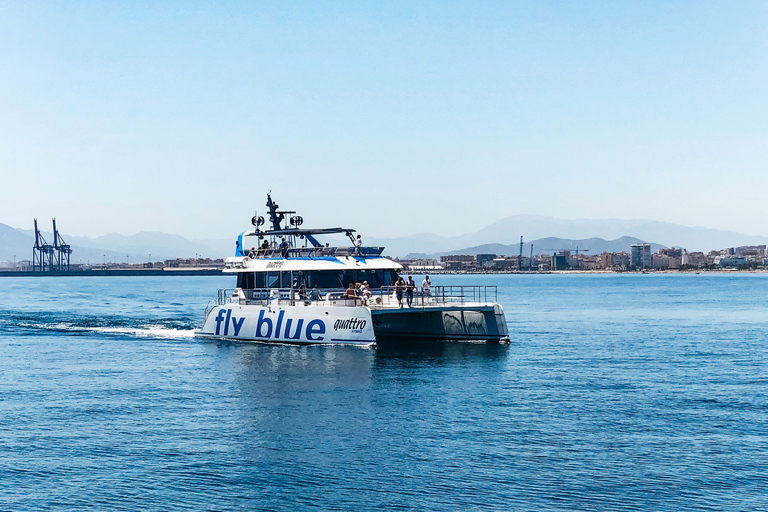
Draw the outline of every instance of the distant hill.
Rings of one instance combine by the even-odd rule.
[[[16,261],[27,260],[32,260],[32,248],[34,244],[34,238],[10,226],[0,223],[0,261],[13,261],[15,256]]]
[[[729,231],[711,229],[699,226],[693,227],[665,222],[637,219],[633,220],[611,219],[584,219],[568,220],[543,216],[519,215],[505,218],[474,233],[457,238],[478,241],[461,245],[463,247],[507,240],[512,244],[522,235],[527,241],[550,237],[579,240],[597,237],[607,240],[615,240],[625,236],[647,241],[651,240],[669,247],[682,247],[692,251],[707,251],[735,246],[768,244],[768,237],[747,235]]]
[[[626,236],[613,240],[605,240],[601,238],[594,238],[575,240],[550,237],[535,240],[531,242],[524,242],[522,255],[526,256],[530,254],[532,243],[534,254],[550,254],[564,250],[568,250],[574,253],[578,250],[580,253],[593,255],[605,252],[625,252],[629,253],[631,244],[646,242],[635,238]],[[443,254],[464,254],[473,255],[490,253],[500,255],[511,256],[519,254],[520,248],[519,244],[485,244],[466,248],[445,253],[422,254],[412,253],[408,254],[405,258],[432,258],[436,259]],[[660,244],[651,243],[652,253],[666,246]]]
[[[690,251],[708,251],[737,246],[768,244],[768,237],[741,234],[736,232],[697,227],[692,227],[658,221],[609,219],[596,220],[590,219],[566,220],[543,216],[518,215],[505,218],[476,232],[452,237],[441,237],[430,234],[424,234],[398,238],[366,238],[366,243],[386,246],[385,254],[401,257],[410,254],[445,254],[488,244],[515,245],[522,234],[526,245],[547,238],[578,241],[599,238],[605,240],[620,240],[625,236],[641,241],[648,241],[668,247],[682,247]]]
[[[145,259],[151,254],[154,261],[160,260],[195,257],[224,258],[232,254],[219,252],[204,244],[192,241],[178,235],[155,232],[141,232],[130,236],[126,236],[115,233],[104,235],[96,238],[78,237],[70,237],[65,239],[71,244],[86,248],[107,248],[116,251],[135,254]]]
[[[181,236],[152,232],[142,232],[129,236],[110,234],[95,238],[73,236],[62,234],[63,239],[72,247],[71,263],[111,261],[124,262],[144,262],[149,260],[150,253],[153,261],[163,261],[167,259],[195,257],[224,258],[232,254],[220,252],[202,243],[191,241]],[[13,261],[14,254],[17,261],[31,260],[34,241],[34,230],[20,230],[0,223],[0,261]],[[53,243],[53,236],[51,232],[42,231],[42,235],[48,243]]]

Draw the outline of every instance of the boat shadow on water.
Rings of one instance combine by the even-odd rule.
[[[388,338],[379,341],[377,347],[372,349],[343,345],[297,345],[244,342],[233,340],[207,341],[217,347],[216,352],[231,364],[238,368],[235,373],[246,376],[246,381],[281,381],[295,379],[294,387],[300,382],[316,382],[319,378],[326,386],[330,380],[344,387],[351,383],[359,384],[367,381],[380,369],[394,367],[450,366],[470,363],[491,364],[500,363],[506,360],[510,345],[497,343],[420,340],[404,338]]]
[[[376,350],[377,357],[385,358],[392,357],[404,359],[418,359],[431,358],[438,362],[444,362],[448,363],[470,359],[503,359],[508,355],[509,343],[486,342],[482,341],[424,340],[401,337],[379,337]]]

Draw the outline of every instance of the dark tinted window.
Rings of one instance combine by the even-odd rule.
[[[331,271],[306,271],[289,273],[276,271],[268,272],[246,273],[238,273],[237,286],[244,289],[263,288],[289,288],[292,284],[295,289],[303,284],[308,288],[320,288],[324,289],[337,288],[346,288],[350,282],[354,283],[368,281],[370,288],[378,288],[389,285],[397,280],[398,274],[393,270],[364,270]]]
[[[237,278],[237,287],[243,289],[254,289],[254,273],[238,273]]]

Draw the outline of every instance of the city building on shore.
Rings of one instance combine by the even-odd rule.
[[[602,269],[608,270],[621,271],[627,270],[630,264],[630,255],[623,251],[619,253],[613,253],[603,252],[600,256]]]
[[[642,243],[640,244],[630,244],[631,253],[630,264],[637,269],[647,269],[652,267],[651,244]]]

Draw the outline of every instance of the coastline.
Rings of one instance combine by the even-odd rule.
[[[123,268],[121,269],[101,269],[81,270],[59,271],[16,271],[12,270],[4,271],[0,271],[0,277],[72,277],[83,276],[87,277],[98,276],[194,276],[223,275],[222,269],[208,268],[162,269],[131,269]]]
[[[209,268],[163,269],[124,269],[103,269],[60,271],[16,271],[12,270],[0,271],[0,277],[54,277],[131,276],[205,276],[224,275],[221,269]],[[556,274],[562,275],[575,274],[645,274],[649,275],[668,274],[729,274],[733,273],[746,274],[755,274],[768,273],[768,269],[729,269],[724,269],[648,270],[619,271],[607,270],[562,270],[540,271],[464,271],[452,270],[408,271],[413,275],[507,275],[511,274],[526,275],[533,275]]]
[[[738,269],[724,268],[722,269],[692,269],[680,270],[668,269],[624,270],[620,271],[610,270],[559,270],[537,271],[472,271],[450,270],[428,270],[430,271],[415,270],[407,272],[413,275],[489,275],[502,274],[506,275],[510,274],[529,275],[558,274],[561,275],[566,274],[647,274],[651,275],[658,274],[695,274],[708,273],[719,274],[742,273],[768,273],[768,268],[748,269]]]

